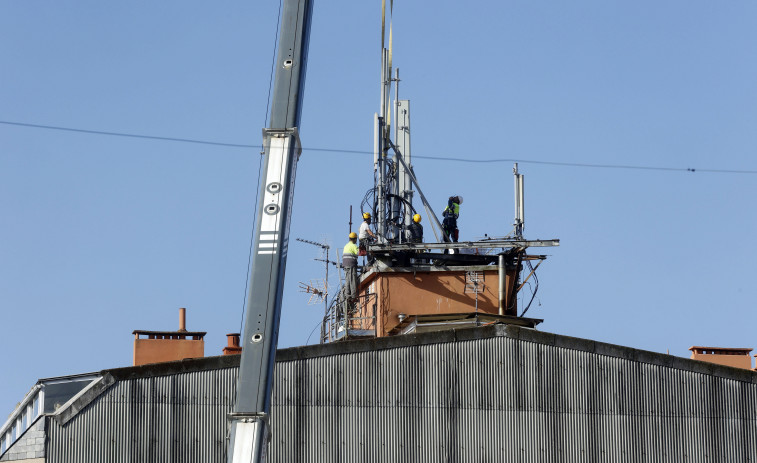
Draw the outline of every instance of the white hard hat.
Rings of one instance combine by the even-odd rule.
[[[459,203],[457,204],[462,204],[463,202],[463,197],[459,195],[456,197],[459,199]]]

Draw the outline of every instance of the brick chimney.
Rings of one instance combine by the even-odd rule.
[[[135,338],[134,343],[133,362],[135,366],[153,363],[168,362],[191,358],[204,357],[204,337],[207,332],[191,332],[186,330],[186,308],[179,308],[179,331],[153,331],[137,330],[133,331]]]
[[[729,348],[713,347],[693,346],[688,349],[692,352],[691,359],[700,360],[727,366],[746,369],[752,369],[751,348]]]
[[[227,335],[227,346],[223,348],[223,355],[230,355],[241,354],[242,350],[240,346],[240,333],[231,333]]]

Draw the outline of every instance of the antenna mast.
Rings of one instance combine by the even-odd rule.
[[[516,239],[523,239],[524,221],[525,214],[524,211],[524,178],[523,174],[520,174],[518,170],[518,163],[515,163],[513,168],[514,180],[514,194],[515,208],[514,233]]]

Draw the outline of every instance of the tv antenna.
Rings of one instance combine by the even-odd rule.
[[[308,305],[314,304],[318,304],[325,301],[328,296],[328,283],[325,281],[315,280],[317,281],[311,280],[310,283],[299,282],[300,292],[310,294],[308,301]]]
[[[311,294],[307,304],[321,303],[321,300],[324,304],[324,320],[328,315],[328,291],[329,263],[330,265],[329,254],[330,246],[327,244],[300,238],[296,238],[297,241],[312,245],[321,248],[325,253],[325,259],[316,258],[315,260],[325,262],[325,277],[322,284],[311,281],[310,284],[300,282],[301,291],[307,293]],[[324,326],[322,323],[321,343],[324,343]]]
[[[466,271],[465,284],[464,292],[473,292],[475,296],[475,312],[479,311],[478,310],[478,295],[483,289],[484,283],[481,278],[481,273],[474,271]]]

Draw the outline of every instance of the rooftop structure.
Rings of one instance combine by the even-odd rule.
[[[241,354],[242,349],[240,345],[240,333],[228,333],[227,336],[227,346],[223,348],[223,355],[232,355]]]
[[[158,331],[136,330],[132,332],[135,336],[134,342],[133,359],[134,365],[139,365],[180,360],[188,358],[204,357],[204,337],[207,332],[191,332],[186,330],[186,308],[179,308],[180,319],[178,331]]]
[[[423,191],[412,160],[410,102],[399,97],[399,71],[392,63],[392,41],[385,47],[383,22],[379,111],[374,116],[374,133],[373,184],[366,193],[360,205],[360,211],[366,222],[361,227],[360,245],[366,256],[358,282],[345,285],[326,305],[321,333],[321,342],[370,337],[381,337],[412,333],[423,324],[425,330],[459,327],[462,319],[467,324],[479,327],[481,323],[510,323],[533,328],[543,320],[523,317],[531,306],[518,307],[518,294],[530,280],[534,283],[533,296],[538,288],[536,270],[547,256],[526,253],[528,248],[559,246],[559,240],[529,240],[524,238],[525,216],[525,197],[524,176],[515,164],[513,169],[515,214],[511,229],[489,230],[485,239],[459,241],[457,221],[464,200],[460,194],[450,195],[441,222]],[[301,283],[305,292],[328,298],[326,291]],[[492,208],[500,209],[501,205],[493,203]],[[300,239],[314,245],[322,244]]]
[[[751,348],[733,348],[713,347],[693,346],[688,349],[692,352],[691,358],[697,360],[735,367],[737,368],[752,369]]]
[[[757,461],[757,376],[756,372],[513,326],[493,325],[485,327],[341,342],[279,350],[277,354],[271,419],[272,433],[270,462],[470,461]],[[58,407],[26,418],[29,424],[8,441],[8,426],[0,428],[0,439],[8,444],[0,451],[0,461],[67,462],[226,462],[227,417],[236,393],[239,356],[231,355],[107,370],[84,376],[57,378],[60,383],[83,379],[85,386]],[[48,388],[42,379],[35,387]]]
[[[54,414],[63,409],[70,400],[89,385],[94,380],[98,378],[99,374],[93,373],[54,378],[40,379],[22,399],[0,429],[0,461],[28,460],[35,461],[34,458],[44,458],[44,420],[39,420],[45,416]],[[24,451],[12,452],[16,454],[16,458],[12,458],[6,453],[22,436],[26,442],[23,446]]]

